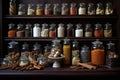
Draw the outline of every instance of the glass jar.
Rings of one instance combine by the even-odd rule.
[[[79,9],[78,10],[78,14],[81,15],[86,15],[86,4],[84,3],[80,3]]]
[[[43,15],[44,9],[43,8],[43,4],[37,4],[36,11],[36,15]]]
[[[96,41],[92,42],[91,51],[91,63],[97,65],[103,65],[105,62],[105,52],[103,44],[103,42],[102,42],[97,39]]]
[[[18,15],[25,15],[25,4],[19,4],[18,11]]]
[[[85,37],[92,37],[92,31],[91,24],[86,24],[85,31]]]
[[[85,45],[81,48],[80,57],[82,63],[87,63],[91,61],[90,55],[90,51],[88,46]]]
[[[76,3],[71,3],[70,6],[70,15],[77,15],[77,10]]]
[[[52,7],[50,3],[46,3],[45,5],[44,14],[47,15],[52,15]]]
[[[40,24],[36,23],[35,25],[34,23],[33,32],[33,37],[40,37],[41,35],[41,31]]]
[[[25,37],[25,31],[23,25],[24,24],[18,24],[17,27],[16,37]]]
[[[72,42],[72,65],[77,65],[78,61],[79,63],[81,59],[80,60],[80,55],[79,42],[75,40]]]
[[[9,38],[17,36],[16,35],[16,29],[14,28],[15,26],[15,24],[11,23],[7,25],[9,26],[9,28],[8,32],[8,36]]]
[[[22,46],[21,53],[21,55],[28,55],[30,51],[29,47],[29,43],[28,45],[25,41]]]
[[[16,15],[16,0],[10,0],[9,7],[9,15]]]
[[[109,15],[113,14],[113,6],[111,2],[107,2],[109,3],[106,3],[105,14],[105,15]]]
[[[67,35],[66,33],[67,37],[74,37],[74,31],[73,24],[69,23],[68,25],[67,23]]]
[[[53,10],[53,15],[60,15],[61,13],[61,8],[59,4],[58,3],[54,3],[56,4],[52,4],[54,5]]]
[[[95,24],[94,37],[103,37],[103,29],[101,24],[97,23],[98,24]]]
[[[51,50],[51,46],[48,45],[50,44],[46,44],[46,46],[44,46],[44,53],[43,53],[45,58],[49,59],[48,58],[48,57],[50,54]]]
[[[104,15],[104,7],[102,3],[97,3],[96,14],[97,15]]]
[[[69,13],[68,3],[62,3],[61,11],[61,15],[68,15]]]
[[[32,37],[32,25],[30,24],[26,24],[25,31],[25,37]]]
[[[41,37],[48,37],[49,30],[48,29],[48,24],[44,23],[42,24]]]
[[[76,24],[75,37],[83,37],[83,29],[82,24]]]
[[[54,38],[56,37],[56,27],[55,29],[56,24],[52,23],[51,25],[50,23],[49,33],[49,37]]]
[[[33,4],[28,4],[27,15],[35,15],[35,5]]]
[[[64,24],[60,23],[59,25],[58,23],[57,35],[57,37],[64,37],[65,35],[65,31]]]
[[[94,3],[89,3],[88,6],[87,14],[90,15],[95,15],[95,8]]]
[[[104,33],[104,37],[112,37],[112,29],[111,25],[113,24],[107,23],[105,24]]]

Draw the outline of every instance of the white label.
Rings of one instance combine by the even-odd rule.
[[[33,30],[33,37],[40,37],[41,33],[41,29],[38,27],[34,27]]]
[[[75,30],[75,37],[83,37],[83,29],[78,29],[80,30]]]
[[[86,13],[86,8],[79,8],[79,15],[85,15]]]
[[[60,27],[58,29],[58,37],[64,37],[64,28]]]

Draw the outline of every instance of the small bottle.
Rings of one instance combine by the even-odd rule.
[[[16,29],[14,28],[15,26],[15,24],[11,23],[12,24],[8,24],[9,28],[8,32],[8,36],[9,38],[14,37],[16,37]]]
[[[83,37],[83,28],[81,24],[76,24],[75,37]]]
[[[78,10],[78,14],[81,15],[86,15],[86,4],[84,3],[80,3],[79,9]]]
[[[16,15],[16,0],[10,0],[9,7],[9,15]]]
[[[34,23],[33,32],[33,37],[40,37],[41,35],[41,31],[40,24],[36,23],[35,25]]]
[[[30,24],[26,24],[25,31],[25,37],[32,37],[32,25]]]
[[[56,4],[52,4],[54,5],[53,10],[53,15],[60,15],[61,13],[61,8],[59,4],[58,3],[54,3]]]
[[[103,29],[101,24],[97,23],[98,24],[95,24],[94,37],[103,37]]]
[[[50,3],[46,3],[45,5],[44,14],[47,15],[52,15],[52,5]]]
[[[35,5],[33,4],[28,4],[27,15],[35,15]]]
[[[91,24],[86,24],[85,31],[85,37],[92,37],[92,31]]]
[[[52,23],[51,25],[50,23],[49,34],[50,39],[51,38],[55,38],[56,36],[56,27],[55,29],[56,24]]]
[[[48,37],[49,30],[48,29],[48,24],[44,23],[42,24],[41,37]]]
[[[107,23],[105,24],[104,33],[104,37],[112,37],[112,29],[111,25],[113,24]]]
[[[71,3],[70,6],[70,15],[77,15],[77,10],[76,3]]]
[[[73,24],[69,23],[68,25],[67,23],[67,37],[74,37],[74,31]]]
[[[113,6],[111,2],[107,2],[109,3],[106,3],[105,14],[105,15],[109,15],[113,14]]]
[[[97,15],[104,15],[104,8],[102,3],[97,3],[96,14]]]
[[[17,28],[16,37],[25,37],[25,31],[23,25],[24,24],[20,24],[16,25],[19,26]]]
[[[61,15],[68,15],[69,13],[68,3],[62,3],[61,11]]]
[[[95,15],[95,8],[94,3],[89,3],[88,6],[87,14],[90,15]]]
[[[19,4],[18,11],[18,15],[25,15],[25,4]]]
[[[64,24],[60,23],[59,25],[58,23],[57,35],[57,37],[65,37],[65,31]]]

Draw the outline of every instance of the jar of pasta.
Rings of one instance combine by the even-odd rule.
[[[97,15],[104,15],[104,7],[102,3],[97,3],[96,14]]]
[[[105,24],[104,33],[104,37],[112,37],[112,29],[111,25],[113,24],[107,23]]]
[[[113,14],[113,7],[111,2],[107,2],[109,3],[106,3],[105,14],[105,15],[109,15]]]

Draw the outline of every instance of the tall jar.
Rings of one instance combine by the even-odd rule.
[[[28,4],[27,15],[35,15],[35,5],[33,4]]]
[[[96,15],[104,15],[104,7],[102,3],[97,3],[96,11]]]
[[[83,37],[83,29],[82,24],[76,24],[75,37]]]
[[[48,24],[47,23],[43,23],[42,25],[41,36],[42,37],[48,37],[48,32],[49,32],[48,28]]]
[[[77,10],[76,3],[71,3],[70,6],[70,15],[77,15]]]
[[[97,23],[96,25],[95,23],[94,35],[94,37],[103,37],[103,29],[101,24]]]
[[[80,3],[79,9],[78,10],[78,14],[81,15],[86,15],[86,4],[84,3]]]
[[[57,35],[57,37],[65,37],[65,31],[64,24],[60,23],[59,25],[58,23]]]
[[[109,3],[106,3],[105,14],[105,15],[109,15],[113,14],[113,6],[111,2],[107,2]]]
[[[52,5],[50,3],[46,3],[45,5],[44,14],[47,15],[52,15]]]
[[[105,24],[104,33],[104,37],[112,37],[112,26],[111,25],[113,24],[107,23]]]
[[[43,5],[44,4],[37,4],[36,11],[36,15],[43,15],[44,10]]]
[[[67,37],[74,37],[74,31],[73,24],[69,23],[68,25],[67,23]]]
[[[16,0],[10,0],[9,5],[9,15],[16,15]]]
[[[29,43],[28,45],[25,41],[22,46],[21,53],[21,55],[28,55],[30,51],[29,47]]]
[[[91,24],[86,24],[85,31],[85,37],[92,37],[92,31],[93,31],[91,27]]]
[[[41,35],[41,31],[40,24],[36,23],[35,25],[34,23],[33,32],[33,37],[40,37]]]
[[[89,3],[88,6],[87,14],[90,15],[95,15],[95,8],[94,3]]]
[[[56,27],[55,29],[56,24],[52,23],[51,25],[50,23],[49,33],[49,37],[54,38],[56,37]]]
[[[7,25],[9,26],[9,28],[8,32],[8,36],[9,38],[14,37],[16,37],[16,33],[15,24],[11,23]]]
[[[61,8],[60,4],[56,3],[54,4],[52,5],[54,5],[53,10],[53,15],[60,15],[61,13]]]
[[[61,11],[61,15],[68,15],[69,13],[68,3],[62,3],[61,6],[62,4]]]
[[[16,37],[24,37],[25,35],[25,31],[23,25],[24,24],[18,24],[17,27]]]
[[[25,4],[19,4],[18,11],[18,15],[25,15]]]
[[[103,42],[102,42],[97,39],[96,41],[92,42],[91,51],[91,63],[97,65],[101,65],[105,64],[105,50],[104,49]]]
[[[26,24],[25,31],[25,37],[32,37],[32,25],[30,24]]]

